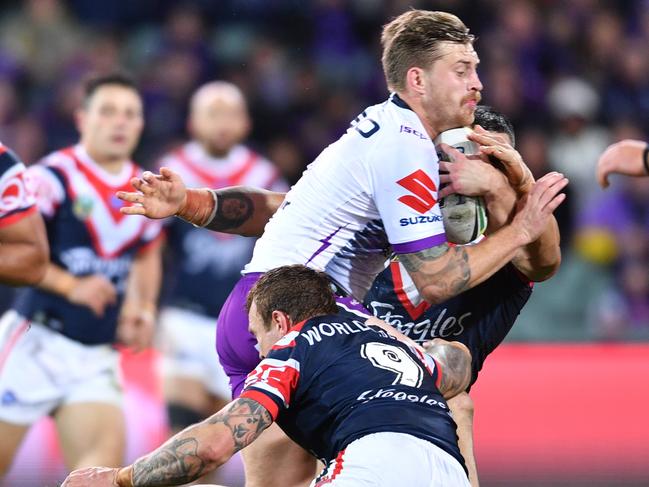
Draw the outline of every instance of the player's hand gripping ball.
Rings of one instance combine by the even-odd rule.
[[[459,194],[452,194],[440,200],[440,206],[447,238],[449,242],[460,244],[466,244],[474,240],[484,233],[488,222],[485,202],[481,196],[467,196]],[[463,127],[445,131],[439,134],[434,143],[436,147],[443,143],[455,148],[465,155],[473,155],[478,153],[479,147],[475,142],[468,140],[467,135],[472,129]],[[453,162],[445,153],[438,151],[439,159]]]

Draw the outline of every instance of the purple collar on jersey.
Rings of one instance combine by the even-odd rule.
[[[391,99],[392,102],[401,108],[407,109],[412,111],[411,107],[396,93],[393,93]]]

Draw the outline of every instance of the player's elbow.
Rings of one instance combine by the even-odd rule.
[[[462,391],[447,401],[448,405],[452,411],[454,417],[460,416],[466,418],[472,419],[474,415],[474,403],[472,399],[466,391]]]
[[[204,462],[206,468],[206,472],[212,471],[227,462],[231,458],[234,453],[231,440],[229,441],[225,438],[214,438],[213,440],[204,444],[197,452],[198,457]]]

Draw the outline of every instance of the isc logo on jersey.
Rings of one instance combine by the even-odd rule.
[[[422,170],[420,169],[397,181],[397,183],[411,193],[397,198],[400,202],[420,213],[420,216],[413,216],[399,219],[400,226],[405,226],[442,221],[441,215],[433,214],[427,214],[437,203],[436,197],[437,193],[437,189],[434,181]]]

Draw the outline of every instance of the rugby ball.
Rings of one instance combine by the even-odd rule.
[[[482,197],[474,197],[457,194],[453,194],[443,198],[439,202],[446,234],[448,241],[457,244],[466,244],[475,240],[485,232],[488,222],[485,202]],[[467,139],[467,135],[471,132],[470,128],[462,127],[441,132],[434,141],[436,148],[442,143],[452,146],[464,154],[469,155],[478,153],[479,148],[477,144]],[[448,156],[439,149],[437,150],[440,160],[454,162]]]

